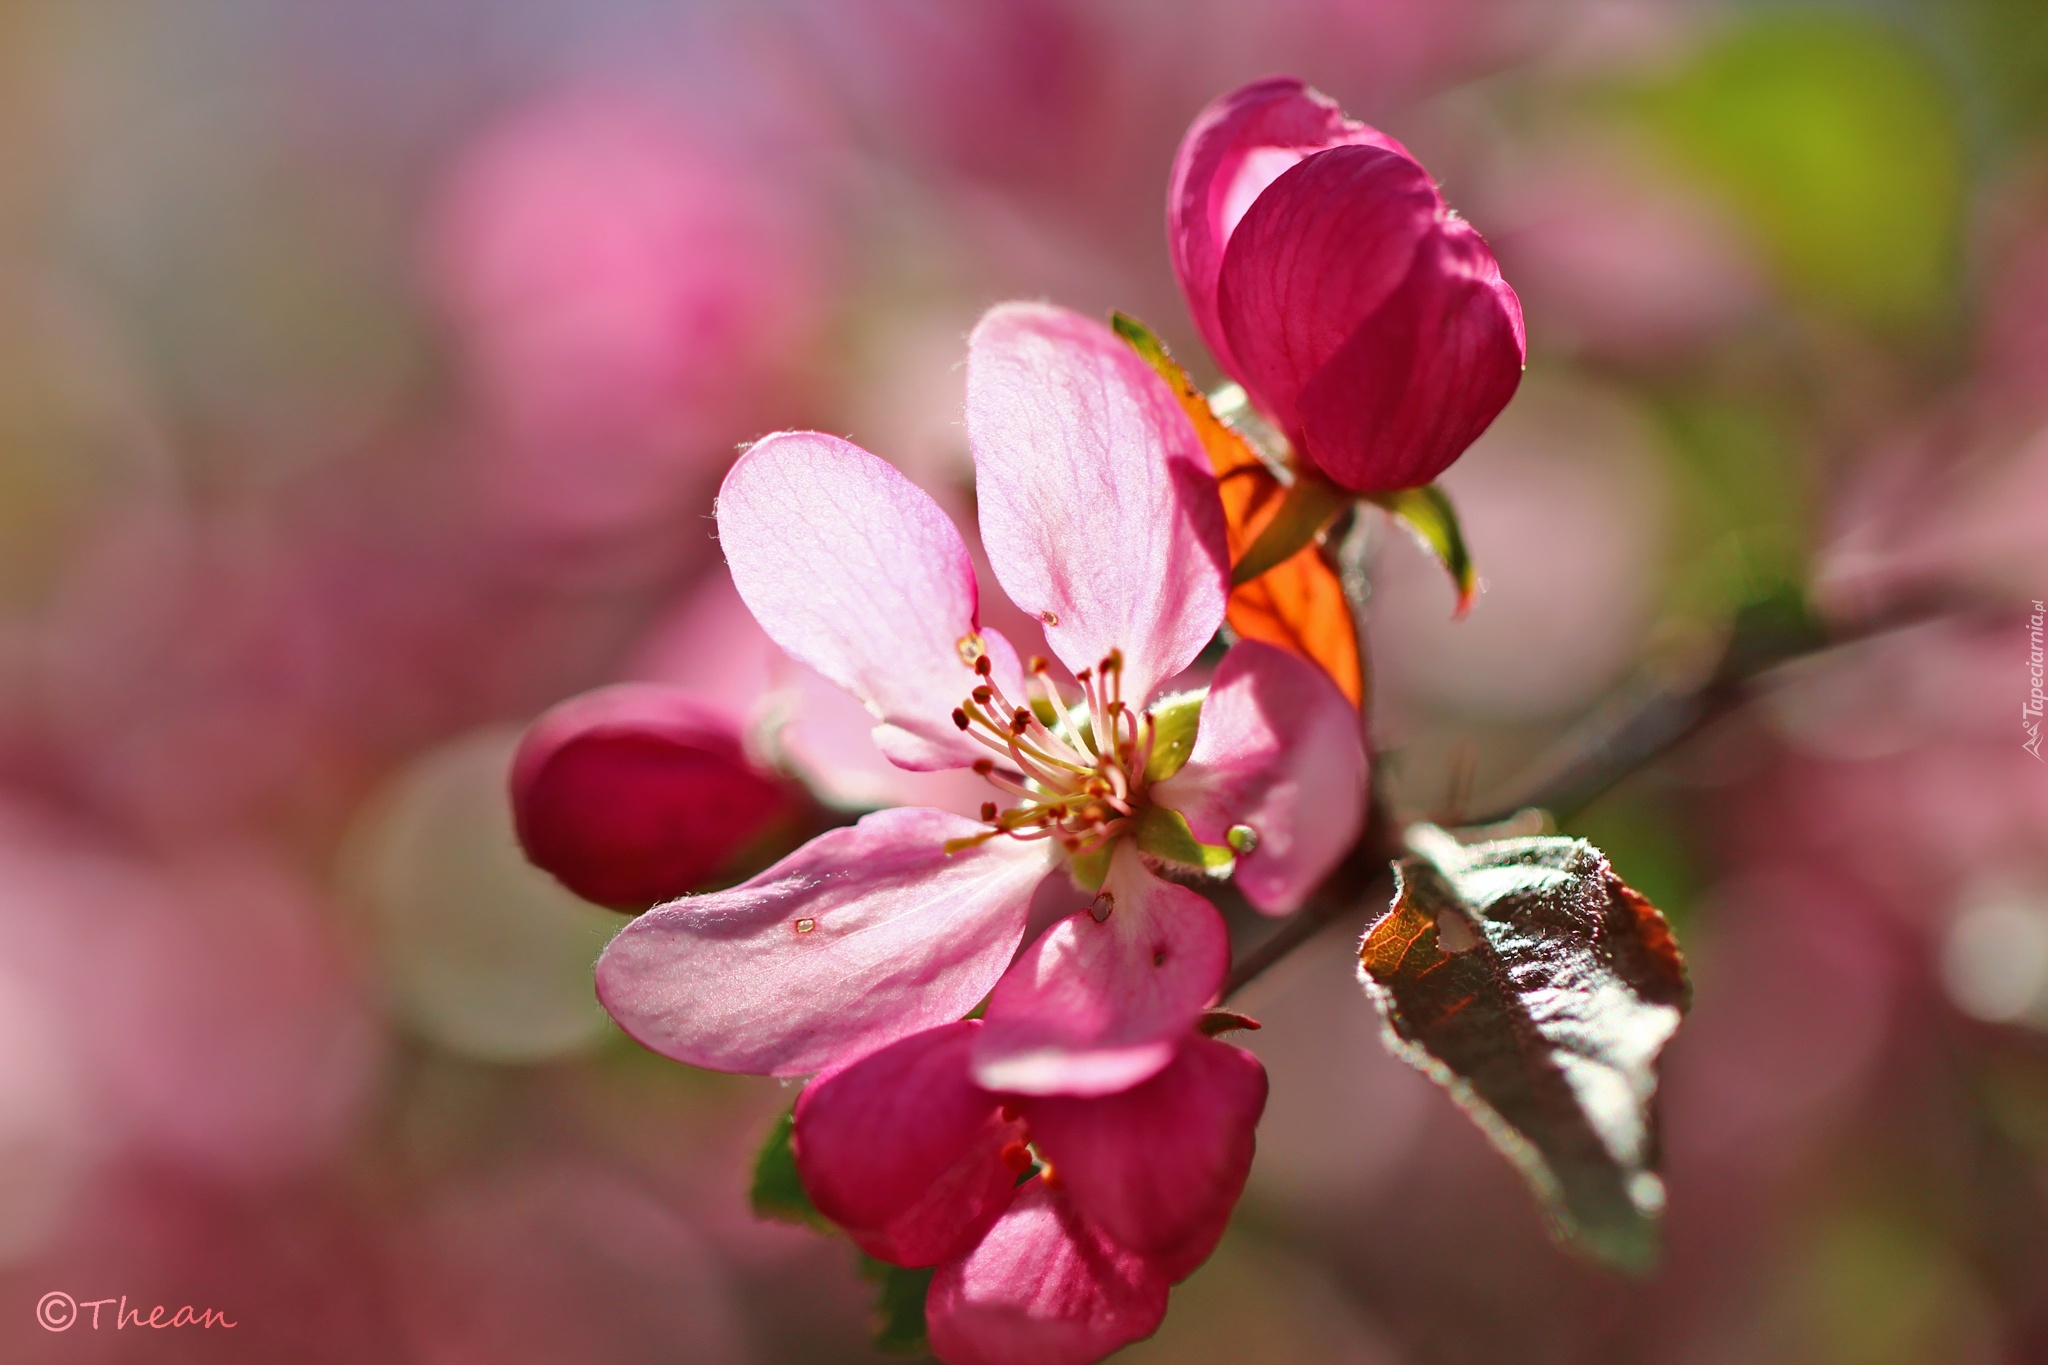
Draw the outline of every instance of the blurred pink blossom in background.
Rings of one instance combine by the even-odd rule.
[[[592,964],[647,901],[746,881],[822,833],[801,873],[876,872],[875,832],[916,826],[936,866],[996,793],[975,771],[900,768],[871,737],[899,699],[787,655],[748,609],[750,558],[819,593],[851,582],[794,543],[786,514],[712,501],[749,441],[803,427],[858,445],[947,540],[945,647],[978,625],[1005,696],[1034,654],[1067,700],[1115,645],[1132,694],[1215,688],[1200,744],[1243,741],[1272,791],[1196,765],[1159,795],[1217,846],[1251,804],[1269,827],[1229,881],[1178,885],[1125,849],[1111,917],[1033,850],[985,940],[931,935],[924,951],[974,960],[946,1007],[922,1013],[827,982],[809,1003],[844,1030],[885,1015],[898,1049],[992,1034],[1173,1072],[1196,1052],[1271,1079],[1267,1101],[1138,1105],[1063,1161],[1054,1132],[1111,1102],[988,1091],[969,1042],[944,1077],[988,1197],[943,1253],[935,1339],[955,1359],[1030,1355],[1020,1304],[1044,1288],[1077,1354],[1183,1365],[2021,1362],[2048,1351],[2048,770],[2022,750],[2031,602],[2048,593],[2047,28],[2027,4],[1404,0],[884,0],[250,3],[113,10],[29,0],[0,12],[0,1093],[0,1356],[9,1361],[869,1362],[874,1297],[850,1239],[755,1220],[747,1185],[794,1086],[678,1066],[626,1038],[596,1000]],[[1651,689],[1694,680],[1736,630],[1893,627],[1769,672],[1728,716],[1563,819],[1675,919],[1699,1000],[1665,1067],[1667,1252],[1654,1277],[1623,1283],[1557,1252],[1516,1176],[1436,1087],[1387,1055],[1355,977],[1360,905],[1231,1002],[1265,1025],[1217,1043],[1189,1032],[1219,980],[1342,853],[1357,815],[1287,757],[1341,750],[1318,701],[1210,640],[1225,584],[1206,522],[1188,563],[1121,557],[1165,524],[1122,468],[1146,433],[1060,445],[1062,378],[1037,360],[962,368],[976,318],[1010,297],[1135,364],[1097,323],[1114,307],[1146,321],[1207,387],[1235,376],[1340,479],[1367,488],[1443,475],[1485,587],[1465,621],[1430,555],[1371,507],[1338,539],[1373,645],[1371,770],[1388,818],[1467,817],[1509,801]],[[1244,88],[1284,92],[1309,131],[1249,140],[1199,253],[1175,149],[1206,105]],[[1150,901],[1201,921],[1194,986],[1150,1014],[1088,972],[1079,934],[1139,923]],[[1323,251],[1257,250],[1246,230],[1331,203],[1282,201],[1332,154],[1389,171],[1398,193],[1351,195]],[[228,1310],[232,1333],[45,1331],[32,1310],[48,1291]],[[906,1139],[839,1152],[840,1221],[867,1236],[883,1215]],[[1388,309],[1427,286],[1487,304],[1464,349],[1430,352]],[[907,573],[914,557],[814,481],[818,518],[869,559]],[[979,676],[953,655],[916,734],[942,747]],[[630,762],[572,697],[630,697]],[[1309,392],[1340,351],[1379,356],[1349,370],[1325,435]],[[870,639],[886,682],[914,679],[905,620]],[[1052,1141],[1047,1172],[1002,1155],[1019,1123]],[[800,1122],[888,1051],[812,1085]],[[1143,607],[1096,630],[1090,594]],[[1445,371],[1391,382],[1416,355]]]

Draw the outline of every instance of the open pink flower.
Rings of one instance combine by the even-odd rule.
[[[906,769],[973,768],[993,785],[980,821],[923,808],[888,809],[821,836],[742,886],[661,906],[620,933],[597,964],[599,999],[628,1033],[666,1056],[719,1070],[804,1075],[964,1015],[996,987],[974,1047],[977,1082],[1006,1092],[1103,1094],[1129,1088],[1159,1071],[1223,982],[1229,953],[1222,917],[1205,898],[1154,873],[1159,862],[1217,874],[1238,865],[1245,895],[1267,912],[1292,910],[1340,857],[1363,816],[1364,757],[1353,711],[1320,671],[1272,647],[1240,643],[1219,666],[1189,747],[1192,701],[1160,695],[1220,627],[1228,575],[1216,485],[1190,423],[1163,382],[1103,326],[1051,307],[1012,303],[991,311],[970,340],[968,419],[985,547],[1012,600],[1037,617],[1079,686],[1058,682],[1044,659],[1021,667],[1006,640],[980,625],[978,586],[961,536],[932,500],[886,463],[842,439],[782,432],[758,442],[727,475],[718,504],[719,533],[741,597],[784,650],[857,696],[875,717],[877,745]],[[1048,929],[1003,982],[1042,882],[1071,873],[1096,902]]]
[[[1196,322],[1217,361],[1325,475],[1355,492],[1386,491],[1429,483],[1484,431],[1517,388],[1527,349],[1520,303],[1481,236],[1445,205],[1429,175],[1395,139],[1345,117],[1334,103],[1292,78],[1276,77],[1249,84],[1209,105],[1191,126],[1178,152],[1169,193],[1169,236],[1176,272]]]
[[[1164,1314],[1168,1289],[1208,1259],[1243,1189],[1268,1088],[1263,1067],[1249,1052],[1190,1032],[1177,1039],[1168,1065],[1136,1088],[1101,1097],[1002,1095],[975,1083],[973,1061],[985,1024],[970,1019],[912,1035],[812,1082],[796,1102],[792,1141],[800,1176],[815,1205],[868,1253],[899,1266],[937,1266],[926,1307],[934,1352],[953,1365],[1082,1365],[1153,1332]]]
[[[796,808],[799,793],[794,784],[749,760],[737,720],[681,689],[654,684],[618,684],[574,697],[545,713],[525,734],[513,761],[510,786],[518,838],[529,859],[577,894],[600,904],[637,909],[696,889]]]

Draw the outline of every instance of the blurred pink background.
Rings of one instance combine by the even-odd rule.
[[[0,1356],[10,1361],[811,1362],[867,1360],[867,1294],[848,1244],[750,1218],[744,1192],[754,1145],[794,1092],[774,1081],[701,1074],[641,1053],[596,1008],[588,969],[621,916],[582,902],[519,857],[503,787],[517,733],[548,705],[603,682],[655,679],[693,688],[830,807],[980,803],[978,782],[888,769],[855,705],[777,653],[739,607],[711,536],[710,497],[739,442],[787,426],[851,435],[972,521],[960,368],[965,330],[990,302],[1019,295],[1142,317],[1211,381],[1164,251],[1164,186],[1179,133],[1214,94],[1275,70],[1302,75],[1412,147],[1491,242],[1527,306],[1531,366],[1516,402],[1448,477],[1488,589],[1461,623],[1441,574],[1399,534],[1377,544],[1371,619],[1382,770],[1411,809],[1481,811],[1616,694],[1693,666],[1742,604],[1793,584],[1827,610],[1871,612],[1940,592],[1989,606],[1774,672],[1756,703],[1572,821],[1674,918],[1693,958],[1698,1006],[1665,1066],[1669,1254],[1648,1282],[1615,1281],[1557,1251],[1517,1178],[1441,1093],[1383,1053],[1342,922],[1243,997],[1274,1084],[1251,1186],[1229,1239],[1131,1361],[1892,1365],[2048,1360],[2048,769],[2021,751],[2029,602],[2048,593],[2048,20],[2031,0],[1766,5],[1658,0],[183,0],[147,7],[22,0],[0,12]],[[224,1310],[233,1331],[44,1330],[35,1305],[50,1291]]]

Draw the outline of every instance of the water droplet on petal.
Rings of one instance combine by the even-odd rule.
[[[1056,626],[1060,623],[1057,613],[1050,610],[1044,610],[1039,613],[1039,618],[1045,626]]]
[[[806,934],[812,932],[816,927],[816,919],[809,917],[799,918],[795,923],[795,931],[799,934]]]
[[[972,669],[985,653],[985,644],[979,633],[970,633],[961,637],[956,643],[956,651],[963,664]]]
[[[1257,850],[1260,842],[1260,837],[1256,829],[1246,824],[1235,824],[1227,830],[1225,838],[1227,844],[1238,856],[1249,856]]]
[[[1089,907],[1089,914],[1096,923],[1103,923],[1109,918],[1114,908],[1114,894],[1106,890],[1099,893]]]

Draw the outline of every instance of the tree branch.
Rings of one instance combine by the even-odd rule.
[[[1539,777],[1518,787],[1528,794],[1470,822],[1492,824],[1531,807],[1569,816],[1588,805],[1636,771],[1677,748],[1744,704],[1757,677],[1789,661],[1944,619],[1985,619],[2011,609],[2000,604],[1938,592],[1896,602],[1886,610],[1825,628],[1787,602],[1762,603],[1739,614],[1718,663],[1703,683],[1686,686],[1637,686],[1566,736],[1549,759],[1537,763]],[[1234,965],[1222,997],[1227,1000],[1337,919],[1392,896],[1391,862],[1403,853],[1404,828],[1375,789],[1365,831],[1347,856],[1297,913]]]

